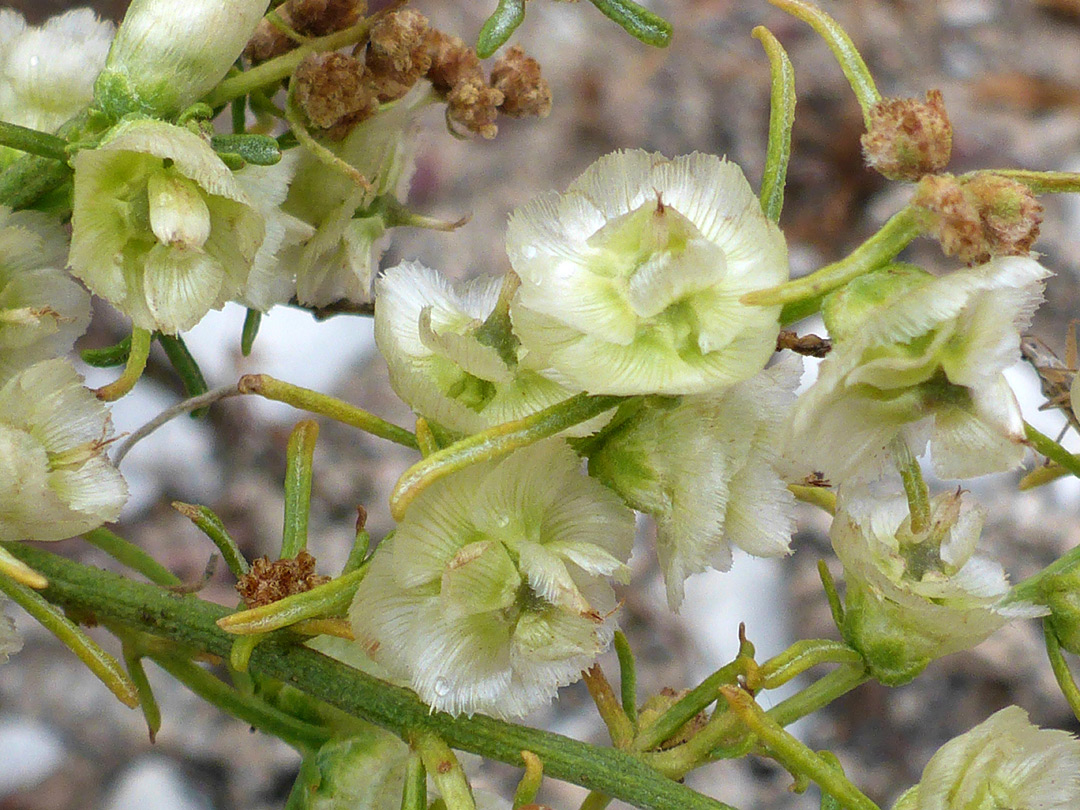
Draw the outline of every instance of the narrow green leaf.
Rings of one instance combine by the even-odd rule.
[[[485,22],[479,34],[476,49],[477,55],[482,59],[489,58],[506,42],[519,25],[523,22],[525,14],[525,0],[499,0],[496,10]]]
[[[155,333],[155,337],[165,352],[170,362],[180,378],[188,397],[200,396],[209,390],[207,384],[197,363],[187,348],[185,342],[178,336],[172,336]],[[191,412],[192,418],[201,418],[209,411],[206,407]]]
[[[250,354],[261,323],[262,313],[258,310],[248,308],[245,318],[241,334],[241,352],[243,357],[248,357]]]
[[[657,15],[630,0],[590,0],[594,6],[610,19],[615,22],[631,35],[643,43],[657,47],[667,47],[670,43],[672,32],[671,24]]]
[[[80,357],[87,365],[97,368],[105,368],[123,365],[127,362],[131,347],[131,339],[129,335],[113,346],[96,349],[87,349],[80,352]]]

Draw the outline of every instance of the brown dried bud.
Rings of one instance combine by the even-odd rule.
[[[928,176],[923,178],[912,200],[913,204],[925,209],[931,215],[930,230],[939,241],[946,255],[955,256],[967,264],[982,264],[997,256],[1027,255],[1037,237],[1042,219],[1042,206],[1028,188],[1019,182],[984,172],[963,183],[952,175]]]
[[[944,169],[950,158],[952,143],[952,129],[940,90],[927,91],[925,102],[914,99],[882,99],[870,109],[868,131],[860,138],[866,163],[889,179],[915,181],[928,174],[936,174]]]
[[[354,57],[336,52],[326,52],[308,56],[298,67],[293,78],[295,84],[295,98],[313,126],[325,131],[331,139],[341,139],[358,123],[374,114],[378,107],[378,102],[364,78],[365,66]]]
[[[314,574],[316,559],[305,550],[301,550],[296,558],[284,559],[272,562],[265,557],[258,558],[253,563],[249,573],[241,577],[236,586],[237,591],[249,609],[273,603],[288,596],[305,592],[330,581],[330,577]]]
[[[503,101],[503,93],[489,86],[481,79],[469,79],[456,84],[447,97],[447,117],[449,121],[459,124],[467,130],[480,135],[486,139],[493,139],[497,133],[495,122],[499,108]]]
[[[365,57],[368,74],[368,81],[380,102],[388,102],[403,97],[430,68],[431,58],[426,46],[426,36],[428,32],[428,20],[422,13],[411,9],[403,9],[380,18],[372,27]]]
[[[299,34],[306,36],[323,36],[355,24],[366,11],[366,0],[288,0],[275,10],[282,21]],[[259,22],[244,52],[251,61],[256,63],[265,61],[297,47],[298,43],[265,18]]]
[[[482,65],[476,53],[459,38],[436,30],[430,30],[425,39],[425,48],[431,61],[426,75],[437,92],[446,96],[458,84],[468,81],[485,83]]]
[[[518,46],[512,46],[496,61],[491,74],[491,86],[503,93],[504,99],[499,109],[503,114],[516,118],[532,116],[545,117],[549,114],[551,107],[551,94],[549,85],[541,75],[541,67],[535,59],[530,57]]]

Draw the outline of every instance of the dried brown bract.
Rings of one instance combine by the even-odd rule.
[[[325,131],[331,139],[339,139],[345,136],[355,124],[373,115],[378,110],[378,102],[372,90],[366,81],[364,64],[354,57],[336,52],[312,54],[304,60],[294,73],[295,99],[313,126]]]
[[[481,79],[471,79],[456,84],[447,96],[447,117],[449,121],[457,124],[469,131],[480,135],[486,139],[493,139],[497,133],[496,121],[499,106],[503,103],[503,93],[489,86]]]
[[[372,27],[365,58],[369,82],[379,101],[384,103],[403,97],[429,70],[432,60],[425,42],[429,30],[428,19],[421,13],[411,9],[403,9],[380,18]]]
[[[930,213],[930,232],[939,240],[946,255],[955,256],[967,264],[985,263],[995,256],[1024,255],[1028,253],[1038,235],[1042,217],[1042,207],[1031,191],[1021,183],[991,174],[980,174],[964,183],[950,174],[923,178],[912,202]]]
[[[289,28],[304,36],[323,36],[355,24],[366,11],[366,0],[288,0],[275,10],[279,17]],[[297,47],[298,43],[266,19],[262,19],[256,28],[245,50],[245,56],[255,63],[265,61]]]
[[[316,559],[305,550],[301,550],[297,557],[270,562],[265,556],[254,561],[248,574],[244,575],[236,585],[236,589],[248,608],[253,608],[267,605],[289,596],[305,592],[330,581],[330,577],[314,574]]]
[[[871,108],[868,130],[861,138],[864,156],[868,165],[890,179],[915,181],[928,174],[936,174],[944,169],[950,159],[952,143],[952,130],[941,92],[937,90],[927,91],[925,102],[914,99],[882,99]]]
[[[482,65],[476,53],[459,38],[437,30],[430,30],[425,39],[425,48],[430,58],[430,66],[427,73],[427,77],[437,92],[446,96],[457,85],[467,81],[471,82],[478,81],[485,84]]]
[[[496,61],[491,74],[491,86],[503,94],[503,101],[499,109],[503,114],[516,118],[533,116],[542,118],[549,114],[551,107],[551,92],[547,81],[542,77],[540,64],[533,58],[526,55],[520,47],[512,46]]]

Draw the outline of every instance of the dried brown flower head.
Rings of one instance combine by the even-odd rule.
[[[366,0],[288,0],[275,10],[284,23],[298,33],[305,36],[322,36],[354,25],[366,11]],[[298,43],[266,19],[262,19],[258,24],[245,50],[245,56],[255,63],[265,61],[297,47]]]
[[[496,61],[491,74],[491,86],[502,93],[504,98],[499,110],[504,114],[515,118],[532,116],[544,117],[549,114],[551,107],[551,92],[548,83],[541,75],[541,67],[535,59],[526,55],[520,47],[512,46]]]
[[[459,38],[434,29],[429,31],[425,39],[425,48],[431,60],[427,77],[437,92],[446,96],[458,83],[478,81],[485,83],[482,65],[474,50],[470,48]]]
[[[489,86],[481,79],[469,79],[456,84],[447,96],[447,120],[459,125],[470,132],[476,133],[487,139],[493,139],[497,133],[496,121],[499,106],[503,103],[503,93]]]
[[[861,138],[864,156],[868,165],[890,179],[915,181],[928,174],[936,174],[944,169],[950,158],[952,143],[952,130],[941,92],[937,90],[927,91],[925,102],[910,98],[900,99],[882,99],[871,108],[868,130]]]
[[[431,64],[431,57],[426,46],[426,37],[429,31],[428,20],[423,14],[411,9],[403,9],[384,16],[373,25],[367,47],[365,59],[368,72],[368,80],[380,102],[389,102],[404,96],[429,69]]]
[[[330,581],[330,577],[314,574],[316,559],[304,549],[296,557],[271,562],[265,557],[258,558],[253,563],[249,573],[240,578],[236,586],[237,591],[248,608],[260,607],[272,603],[289,596],[305,592]]]
[[[945,253],[969,264],[981,264],[996,256],[1027,255],[1037,237],[1042,219],[1042,207],[1032,192],[1023,184],[1007,178],[982,172],[965,182],[951,175],[927,176],[920,183],[912,202],[929,213],[931,232],[940,242]]]
[[[307,56],[296,70],[293,79],[295,83],[295,99],[313,126],[325,131],[331,139],[341,139],[358,123],[374,114],[378,108],[378,101],[365,79],[364,64],[354,57],[336,52],[326,52]]]

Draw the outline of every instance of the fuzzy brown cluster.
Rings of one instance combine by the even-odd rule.
[[[372,27],[366,49],[365,63],[369,74],[369,80],[379,101],[385,103],[402,97],[430,70],[431,59],[426,46],[426,39],[429,33],[428,19],[422,14],[412,9],[404,9],[380,18]]]
[[[916,181],[924,176],[942,171],[949,162],[952,144],[952,130],[941,92],[937,90],[927,91],[925,102],[914,99],[882,99],[870,109],[868,131],[860,138],[866,163],[889,179]]]
[[[276,13],[283,23],[297,33],[304,36],[323,36],[353,25],[367,12],[366,0],[288,0],[276,9]],[[298,46],[297,42],[268,20],[264,19],[258,24],[243,54],[254,63],[262,62],[284,53]]]
[[[513,118],[528,117],[546,117],[551,109],[551,93],[548,83],[541,75],[540,65],[535,59],[530,57],[518,46],[512,46],[495,64],[491,73],[491,86],[503,94],[503,101],[499,108],[500,112]]]
[[[296,101],[304,111],[312,125],[322,130],[332,140],[340,140],[358,123],[377,112],[379,102],[369,83],[365,79],[365,65],[353,56],[335,52],[326,52],[307,56],[297,69],[294,75]]]
[[[316,559],[305,550],[301,550],[297,557],[293,558],[271,561],[264,556],[255,560],[248,574],[244,575],[236,585],[236,589],[247,607],[252,608],[267,605],[289,596],[305,592],[330,581],[330,577],[314,574]]]
[[[930,230],[939,241],[946,255],[955,256],[967,264],[981,264],[997,256],[1026,255],[1039,235],[1043,209],[1031,190],[1021,183],[1007,178],[982,172],[964,182],[951,175],[927,176],[921,181],[912,202],[930,215]]]

